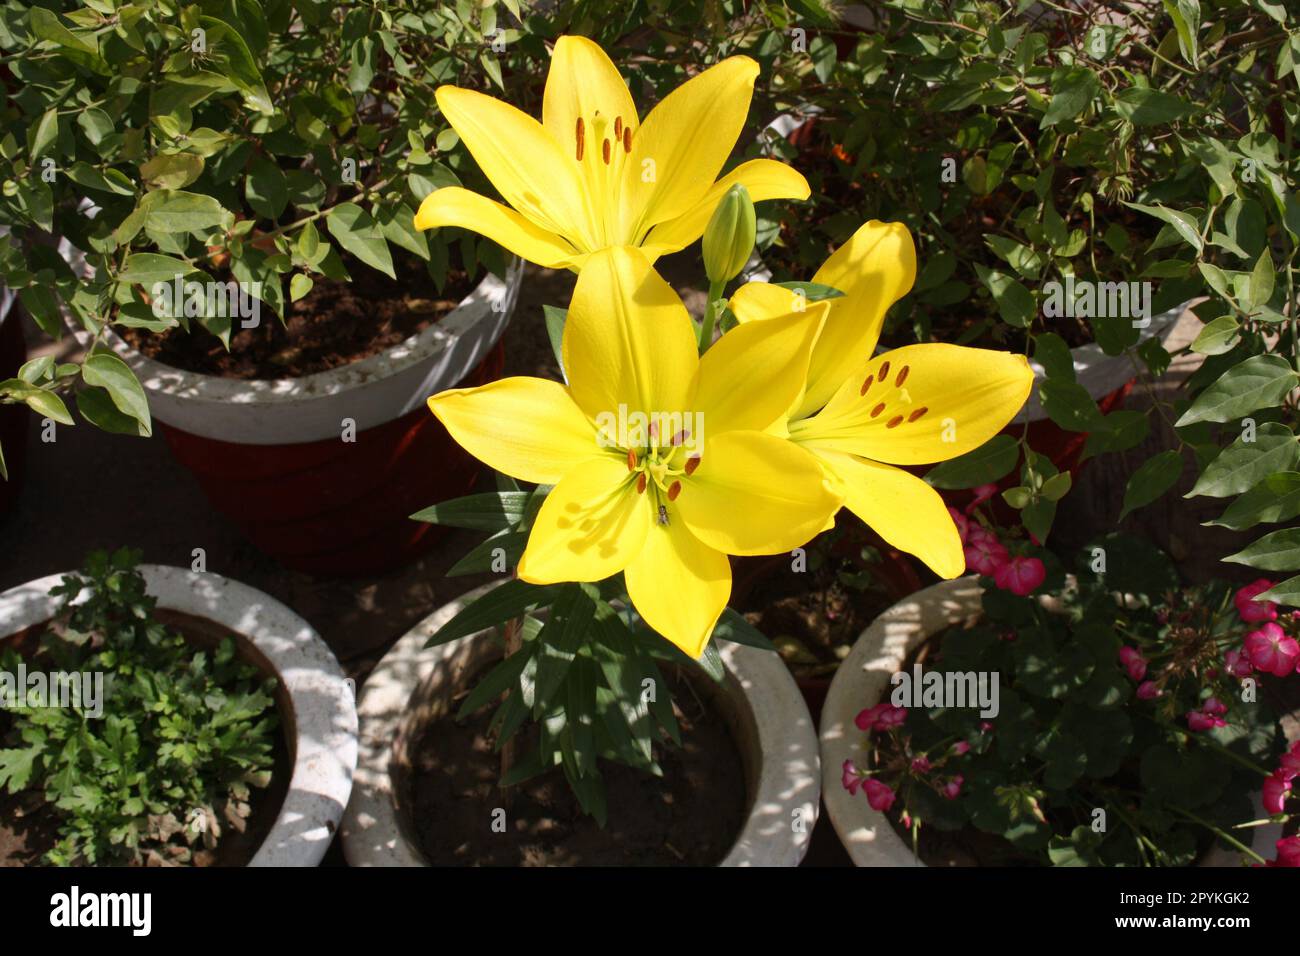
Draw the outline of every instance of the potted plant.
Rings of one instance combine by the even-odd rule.
[[[521,272],[496,246],[452,229],[426,235],[413,226],[414,205],[438,185],[456,183],[465,157],[452,136],[433,143],[432,91],[463,48],[482,49],[485,23],[452,25],[437,15],[326,6],[152,9],[124,24],[109,13],[68,4],[67,13],[34,5],[6,11],[5,68],[17,80],[0,140],[7,169],[0,219],[12,232],[0,245],[0,273],[41,328],[56,339],[70,326],[89,354],[85,365],[29,368],[21,400],[49,405],[56,422],[73,423],[61,398],[75,391],[79,416],[111,430],[148,435],[155,416],[178,458],[193,470],[210,498],[263,549],[296,567],[327,574],[372,571],[402,560],[423,544],[424,531],[404,519],[430,492],[453,497],[473,482],[473,466],[418,407],[430,390],[478,380],[500,367],[497,344],[513,308]],[[84,253],[85,271],[70,268],[41,238],[53,233]],[[431,54],[445,39],[453,52]]]
[[[138,563],[137,552],[92,553],[83,572],[45,577],[0,594],[0,799],[4,804],[0,849],[6,863],[25,865],[317,865],[326,851],[348,799],[356,756],[356,719],[352,693],[330,651],[306,622],[267,595],[216,575]]]
[[[821,732],[826,781],[826,803],[840,837],[858,865],[1166,865],[1259,863],[1281,833],[1269,816],[1267,779],[1284,746],[1270,701],[1279,699],[1264,673],[1280,674],[1277,643],[1259,629],[1260,615],[1277,611],[1251,599],[1262,589],[1234,594],[1226,583],[1194,588],[1181,585],[1168,558],[1142,540],[1114,533],[1087,549],[1076,574],[1068,576],[1047,552],[1000,541],[977,522],[967,530],[968,544],[992,557],[991,574],[941,583],[895,606],[866,631],[830,689]],[[1282,637],[1287,674],[1295,670],[1295,640]]]

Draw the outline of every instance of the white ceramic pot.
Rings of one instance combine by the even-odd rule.
[[[159,565],[140,565],[149,594],[156,598],[158,607],[209,620],[241,635],[276,677],[288,702],[288,713],[280,712],[292,766],[288,790],[273,826],[249,866],[316,866],[331,843],[349,798],[357,754],[357,720],[353,692],[332,652],[311,626],[288,607],[256,589],[213,573],[200,573]],[[0,593],[0,639],[52,619],[61,603],[47,593],[64,577],[56,573]]]
[[[343,418],[353,418],[358,432],[373,428],[412,412],[436,392],[455,386],[480,364],[501,337],[513,313],[523,275],[523,262],[513,259],[504,281],[489,273],[453,311],[401,343],[375,355],[330,370],[295,378],[268,380],[229,379],[177,369],[144,356],[110,329],[104,339],[135,373],[145,389],[153,417],[190,435],[247,445],[288,445],[338,438]],[[83,345],[89,340],[84,330],[72,326]]]
[[[398,803],[400,793],[397,751],[415,730],[448,711],[452,697],[501,654],[490,629],[427,650],[424,643],[472,599],[495,585],[488,585],[453,601],[419,623],[392,648],[367,679],[359,694],[360,750],[354,790],[342,826],[343,848],[352,866],[427,866]],[[744,828],[721,866],[796,866],[806,852],[819,807],[820,777],[813,724],[797,686],[777,655],[729,643],[720,644],[728,675],[713,703],[721,711],[740,750],[751,806]]]
[[[899,837],[883,813],[873,810],[861,792],[852,796],[842,785],[841,773],[845,760],[860,760],[866,735],[855,726],[854,719],[861,710],[877,705],[888,696],[891,675],[901,670],[908,655],[932,635],[978,616],[982,608],[982,589],[975,574],[923,588],[885,611],[864,631],[834,676],[823,708],[820,732],[824,799],[834,828],[854,863],[859,866],[924,866],[906,842]],[[1252,829],[1252,850],[1267,858],[1281,834],[1281,827],[1270,825]],[[1237,866],[1240,854],[1216,846],[1199,863],[1204,866]],[[1257,818],[1268,816],[1256,802]]]

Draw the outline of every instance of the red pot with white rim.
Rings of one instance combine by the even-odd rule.
[[[176,457],[192,471],[214,506],[233,520],[257,547],[290,567],[319,575],[371,574],[406,562],[433,540],[429,526],[407,520],[413,511],[468,491],[478,477],[478,465],[456,445],[424,405],[429,396],[444,389],[485,382],[499,374],[502,361],[500,339],[512,315],[522,278],[522,262],[513,260],[504,279],[488,274],[452,312],[394,347],[332,370],[295,378],[243,381],[185,371],[148,358],[110,330],[104,339],[133,370],[146,390],[152,414]]]

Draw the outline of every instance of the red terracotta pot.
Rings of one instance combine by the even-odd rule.
[[[289,445],[243,445],[202,437],[159,423],[161,431],[177,460],[192,472],[214,507],[236,524],[255,546],[290,568],[322,576],[372,575],[409,562],[436,542],[442,528],[409,519],[411,514],[429,505],[470,492],[479,477],[479,463],[460,448],[426,407],[418,407],[400,418],[357,433],[355,443],[336,438]],[[500,376],[504,361],[504,343],[498,342],[486,359],[459,384],[467,387],[483,384]]]

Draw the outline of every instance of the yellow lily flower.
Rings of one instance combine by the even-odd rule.
[[[659,256],[682,249],[700,237],[718,201],[734,183],[745,185],[754,201],[779,198],[807,199],[810,190],[804,177],[790,167],[770,159],[749,160],[715,182],[743,127],[759,67],[750,57],[734,56],[712,66],[673,91],[641,121],[626,84],[601,48],[585,37],[565,36],[556,41],[545,88],[541,123],[510,105],[472,90],[443,85],[435,93],[440,109],[508,206],[459,187],[441,187],[423,200],[415,219],[417,229],[456,225],[485,235],[519,256],[544,267],[579,269],[590,253],[617,245],[640,247],[651,262]]]
[[[975,449],[1002,430],[1025,403],[1034,376],[1023,354],[934,343],[906,346],[879,356],[874,355],[887,309],[910,290],[916,275],[915,248],[903,224],[869,221],[823,264],[811,281],[839,289],[845,295],[825,302],[828,308],[811,356],[806,390],[785,416],[784,429],[791,441],[810,451],[841,484],[846,507],[895,547],[915,555],[945,579],[965,573],[965,558],[958,531],[940,495],[923,480],[897,467],[942,462]],[[793,292],[770,284],[751,282],[738,289],[729,305],[742,327],[790,311]]]
[[[529,483],[554,484],[534,522],[517,574],[527,582],[598,581],[624,571],[629,596],[646,623],[693,657],[699,658],[730,595],[731,574],[727,555],[773,554],[804,544],[830,520],[841,502],[814,456],[766,431],[794,403],[803,387],[812,343],[825,307],[734,329],[699,358],[692,323],[679,298],[638,250],[616,247],[593,254],[579,275],[566,320],[561,352],[569,386],[533,377],[511,377],[481,387],[444,391],[427,403],[458,443],[492,468]]]

